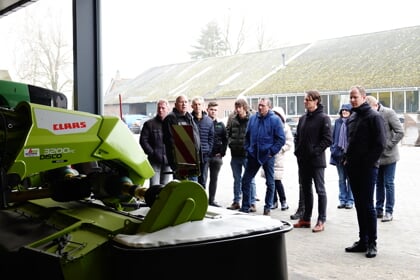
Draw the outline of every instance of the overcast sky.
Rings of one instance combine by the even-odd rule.
[[[200,34],[203,27],[213,19],[223,24],[230,14],[232,27],[237,27],[243,17],[249,32],[253,31],[258,23],[263,21],[266,32],[266,38],[271,37],[281,44],[287,45],[313,41],[319,39],[334,38],[411,26],[420,25],[419,0],[354,0],[348,1],[326,0],[211,0],[207,1],[191,0],[160,0],[150,1],[120,0],[118,1],[103,1],[103,33],[104,74],[104,78],[118,70],[123,78],[133,78],[150,67],[188,61],[188,53]]]
[[[298,44],[315,40],[348,36],[411,26],[420,25],[419,0],[351,0],[346,1],[334,0],[170,0],[121,0],[115,1],[105,0],[100,2],[102,7],[102,30],[103,78],[104,89],[106,89],[115,73],[119,71],[122,78],[134,78],[150,67],[189,61],[188,53],[196,42],[206,24],[213,20],[223,25],[230,16],[231,31],[234,35],[243,18],[247,34],[255,33],[257,24],[263,23],[266,38],[276,42],[278,46]],[[0,19],[0,70],[9,68],[13,57],[10,47],[6,46],[11,32],[9,25],[14,22],[6,17]],[[41,4],[59,5],[64,4],[66,11],[70,10],[71,0],[41,0],[28,7],[34,7]],[[241,52],[249,50],[255,51],[255,38],[248,34],[248,43]],[[71,22],[71,12],[65,18]]]

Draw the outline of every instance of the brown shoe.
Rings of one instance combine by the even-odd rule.
[[[264,210],[263,213],[263,215],[268,216],[270,216],[270,210]]]
[[[310,228],[311,226],[311,222],[309,221],[305,221],[301,219],[299,219],[299,221],[292,226],[295,228]]]
[[[256,206],[255,204],[251,204],[250,209],[249,207],[249,212],[256,212],[257,211]]]
[[[232,210],[236,210],[240,209],[240,204],[238,202],[234,202],[233,204],[232,202],[232,205],[226,208]]]
[[[324,223],[320,221],[318,221],[316,225],[312,230],[312,232],[316,233],[319,232],[323,231],[324,229]]]

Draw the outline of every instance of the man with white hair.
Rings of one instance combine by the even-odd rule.
[[[366,97],[367,103],[383,117],[385,123],[386,143],[385,149],[381,155],[379,161],[379,166],[376,184],[376,210],[377,218],[382,218],[382,222],[388,222],[393,220],[393,210],[395,202],[395,186],[394,181],[397,161],[400,159],[398,147],[398,144],[404,136],[404,129],[396,113],[393,109],[386,107],[379,103],[375,97],[370,95]],[[385,205],[385,215],[383,214]]]

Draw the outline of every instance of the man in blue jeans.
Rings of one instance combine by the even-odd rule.
[[[376,183],[376,208],[377,218],[382,218],[382,222],[390,222],[393,218],[393,210],[395,202],[395,191],[394,193],[395,186],[394,181],[397,161],[400,159],[398,147],[398,144],[404,136],[404,129],[395,111],[380,104],[374,96],[367,96],[366,99],[367,103],[383,117],[385,123],[386,143],[385,149],[381,155],[379,161],[378,177]],[[384,205],[385,207],[385,216],[384,213]]]
[[[264,170],[266,181],[266,190],[264,210],[264,215],[270,215],[274,194],[275,187],[274,174],[274,160],[275,156],[281,149],[285,142],[285,136],[283,126],[279,117],[270,110],[271,106],[271,101],[267,98],[261,98],[258,103],[258,112],[250,117],[245,135],[245,141],[244,146],[247,153],[247,162],[242,180],[242,206],[240,211],[248,213],[251,206],[251,183],[261,166]]]
[[[245,169],[247,163],[246,152],[244,148],[245,133],[249,119],[251,115],[251,111],[246,100],[241,98],[240,98],[235,101],[235,112],[229,116],[226,127],[228,140],[228,146],[231,151],[231,159],[230,164],[234,181],[233,186],[233,192],[234,194],[233,203],[227,208],[231,210],[237,210],[241,208],[240,202],[242,197],[242,190],[241,183],[243,170]],[[253,178],[251,182],[251,205],[249,211],[252,212],[256,212],[256,192],[255,179]]]

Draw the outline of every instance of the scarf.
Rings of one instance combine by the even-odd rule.
[[[341,148],[346,152],[347,146],[348,146],[347,131],[347,127],[346,125],[347,119],[343,119],[343,122],[340,128],[338,141],[337,146]]]

